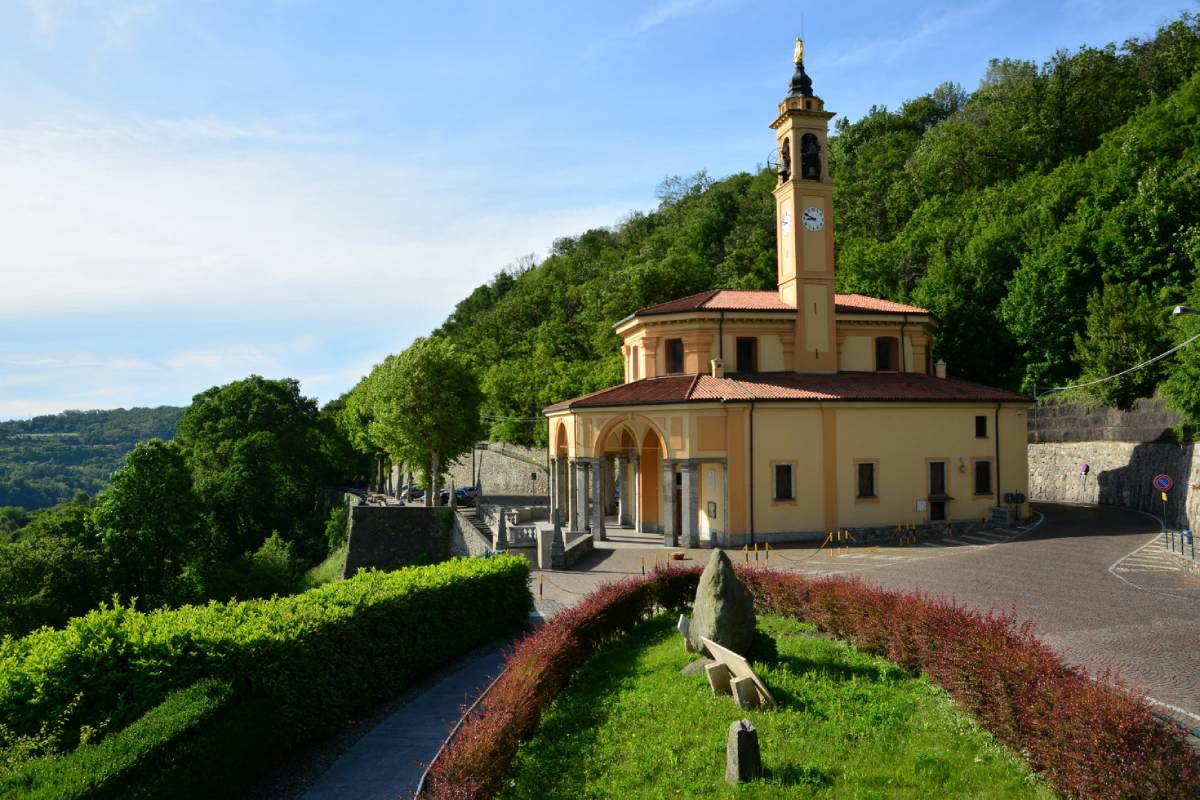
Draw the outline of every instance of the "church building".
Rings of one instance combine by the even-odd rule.
[[[1027,494],[1027,410],[1032,403],[1025,396],[946,376],[946,364],[933,361],[937,320],[927,309],[835,290],[833,187],[827,156],[828,113],[804,68],[802,43],[797,39],[795,74],[773,122],[779,161],[776,201],[778,284],[776,291],[712,290],[643,308],[617,323],[626,368],[623,384],[548,407],[552,503],[569,531],[588,531],[600,541],[619,528],[657,535],[666,546],[726,546],[824,537],[830,531],[982,519],[993,508],[1014,508],[1014,496]]]

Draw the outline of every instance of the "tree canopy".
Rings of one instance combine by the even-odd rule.
[[[1162,310],[1190,294],[1200,262],[1200,22],[1187,12],[1146,39],[1059,52],[1044,65],[1009,59],[994,60],[974,91],[945,83],[893,110],[875,106],[859,121],[837,120],[830,146],[836,220],[835,249],[839,292],[859,292],[931,308],[940,321],[936,352],[956,375],[1011,389],[1068,383],[1101,367],[1089,354],[1087,299],[1106,279],[1132,287],[1153,309]],[[761,169],[714,181],[705,174],[663,181],[656,211],[632,214],[614,226],[556,240],[541,264],[525,258],[467,296],[434,335],[452,341],[474,360],[480,372],[491,438],[544,445],[546,428],[535,421],[545,405],[617,383],[623,374],[614,323],[641,307],[710,288],[775,288],[774,173]],[[1172,361],[1158,377],[1169,377],[1180,367]],[[1158,320],[1170,340],[1183,336]]]
[[[440,337],[419,340],[398,355],[389,356],[359,384],[345,403],[344,418],[359,445],[387,455],[392,461],[423,470],[434,482],[449,463],[468,451],[481,435],[480,408],[483,396],[473,362],[454,344]]]

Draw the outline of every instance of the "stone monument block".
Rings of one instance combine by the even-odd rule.
[[[688,627],[687,638],[694,650],[713,656],[705,647],[702,640],[706,638],[736,652],[748,652],[754,636],[756,621],[753,599],[745,585],[737,578],[729,558],[723,551],[716,549],[712,554],[700,578],[692,615]]]
[[[735,784],[756,779],[762,777],[762,766],[757,731],[751,722],[745,719],[732,723],[729,730],[727,746],[726,781]]]

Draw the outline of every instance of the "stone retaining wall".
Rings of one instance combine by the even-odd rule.
[[[1028,450],[1031,500],[1040,501],[1113,505],[1142,510],[1162,518],[1164,509],[1160,492],[1153,487],[1152,480],[1159,473],[1171,475],[1176,487],[1169,493],[1165,511],[1167,524],[1175,528],[1196,527],[1193,523],[1200,522],[1200,492],[1192,492],[1193,487],[1200,488],[1200,460],[1193,445],[1181,446],[1170,444],[1104,441],[1069,443],[1030,444]],[[1085,463],[1089,468],[1086,475],[1081,468]]]
[[[483,495],[548,495],[548,474],[546,470],[546,450],[542,448],[529,448],[508,444],[491,444],[488,450],[475,452],[475,468]],[[472,484],[472,454],[467,454],[451,467],[447,474],[447,482],[453,480],[457,486],[467,486]]]
[[[483,556],[491,549],[491,543],[460,513],[447,508],[433,508],[421,506],[377,506],[359,505],[352,499],[347,507],[349,518],[347,557],[343,576],[349,578],[360,570],[372,568],[392,570],[411,565],[436,563],[457,556]]]
[[[1107,406],[1064,403],[1052,403],[1031,409],[1029,415],[1029,443],[1034,444],[1061,442],[1085,443],[1101,441],[1142,443],[1171,441],[1171,428],[1183,422],[1182,414],[1168,407],[1161,399],[1141,399],[1131,411],[1123,411]]]

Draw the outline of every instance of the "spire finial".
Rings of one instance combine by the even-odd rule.
[[[797,36],[796,40],[793,58],[795,66],[795,70],[790,85],[789,97],[813,97],[812,80],[806,73],[803,62],[804,48],[804,42],[802,36]]]

